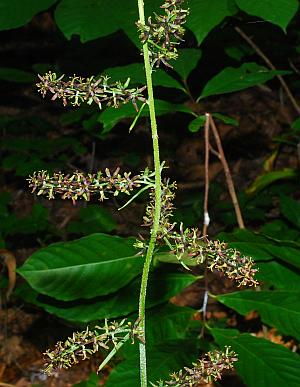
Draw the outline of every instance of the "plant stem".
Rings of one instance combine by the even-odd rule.
[[[139,308],[139,313],[140,327],[143,333],[141,342],[139,343],[140,359],[140,373],[141,387],[147,387],[147,370],[146,355],[145,332],[145,312],[146,296],[149,272],[155,247],[157,233],[159,229],[159,225],[161,208],[161,177],[160,164],[159,147],[156,118],[152,79],[152,70],[150,62],[148,45],[147,42],[143,45],[143,53],[147,87],[148,93],[148,99],[153,147],[154,166],[155,176],[155,206],[153,224],[151,230],[149,245],[147,251],[144,264],[140,291]],[[139,20],[140,24],[145,24],[144,0],[138,0]]]

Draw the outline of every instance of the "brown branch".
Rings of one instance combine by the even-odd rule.
[[[205,144],[205,181],[204,194],[203,215],[203,225],[202,234],[203,236],[207,235],[207,229],[209,225],[210,220],[209,216],[208,207],[209,184],[209,153],[210,148],[209,141],[210,117],[209,112],[205,114],[206,117],[204,134]]]
[[[243,219],[235,190],[233,181],[229,167],[224,153],[220,137],[216,126],[211,114],[209,114],[209,119],[212,130],[216,143],[218,150],[218,156],[223,166],[224,171],[227,184],[236,215],[237,220],[239,228],[244,229],[245,227]]]
[[[235,29],[240,36],[250,45],[263,60],[271,70],[276,70],[275,66],[273,64],[270,60],[259,47],[255,44],[251,38],[238,27],[235,27]],[[291,103],[299,115],[300,113],[300,107],[298,103],[291,92],[287,84],[281,75],[276,75],[276,76],[281,84],[283,89],[284,89]]]

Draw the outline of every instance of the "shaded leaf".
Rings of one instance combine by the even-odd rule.
[[[275,344],[264,339],[255,337],[248,334],[240,334],[238,330],[224,329],[212,329],[211,332],[219,345],[224,346],[229,344],[238,355],[239,359],[235,366],[237,372],[245,384],[249,387],[260,387],[281,386],[298,387],[300,384],[300,356],[290,351],[282,345]]]
[[[190,0],[189,2],[190,14],[187,20],[187,26],[195,35],[197,39],[199,45],[201,44],[209,32],[215,27],[219,24],[228,16],[232,16],[237,11],[231,7],[229,0]]]
[[[111,295],[104,297],[100,297],[84,301],[80,300],[75,303],[65,302],[59,302],[53,299],[40,297],[38,293],[27,287],[20,288],[16,294],[27,302],[32,303],[44,309],[48,312],[66,320],[75,322],[88,323],[92,321],[102,320],[106,318],[115,318],[127,315],[138,310],[138,303],[140,288],[140,278],[136,278],[135,280],[121,290]],[[178,274],[170,273],[168,274],[154,273],[150,276],[147,297],[147,309],[165,302],[191,284],[196,281],[197,277],[187,274]]]
[[[274,327],[283,334],[300,339],[300,292],[278,291],[242,291],[220,295],[215,297],[218,301],[233,309],[244,316],[251,311],[257,311],[261,317],[262,321],[272,327]]]
[[[20,69],[14,68],[7,68],[1,67],[0,70],[0,79],[7,81],[18,83],[32,83],[36,80],[36,76],[29,72]]]
[[[98,120],[101,124],[102,123],[104,128],[102,132],[103,134],[107,133],[121,120],[125,118],[134,118],[137,112],[131,104],[126,104],[117,109],[110,108],[100,113]],[[156,100],[155,103],[157,116],[163,115],[168,113],[181,112],[192,114],[194,114],[191,110],[182,104],[173,104],[166,101]],[[146,105],[141,114],[141,116],[149,116],[149,109],[147,105]]]
[[[283,71],[277,71],[269,70],[263,66],[258,65],[255,63],[245,63],[239,68],[228,67],[223,70],[209,81],[204,88],[199,98],[200,100],[209,96],[233,92],[245,89],[264,83],[273,78],[277,75],[289,74],[291,72]]]
[[[257,16],[281,27],[285,31],[289,23],[297,11],[299,6],[298,0],[276,0],[275,4],[273,0],[236,0],[237,5],[245,12],[251,15]]]
[[[202,51],[200,49],[186,48],[178,50],[179,57],[176,61],[172,62],[173,69],[179,74],[182,80],[186,81],[188,78],[191,72],[196,68],[197,64],[200,59],[202,55]]]
[[[36,1],[30,0],[0,0],[0,30],[5,30],[20,27],[29,22],[36,14],[49,8],[49,7],[57,2],[57,0],[40,0]]]
[[[280,205],[281,211],[286,218],[298,228],[300,228],[300,203],[292,198],[284,195],[283,194],[280,198]]]
[[[289,179],[297,177],[297,172],[294,170],[290,168],[284,168],[286,169],[264,173],[258,176],[255,180],[249,187],[246,191],[249,194],[253,194],[258,192],[262,190],[278,180]]]
[[[79,298],[90,298],[111,293],[121,288],[127,284],[142,271],[143,259],[141,256],[136,256],[136,249],[133,247],[134,239],[127,239],[98,233],[70,242],[65,242],[55,243],[34,253],[24,264],[18,271],[35,290],[48,296],[56,298],[60,300],[73,300]]]

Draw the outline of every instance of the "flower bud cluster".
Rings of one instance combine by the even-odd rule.
[[[150,59],[153,66],[159,67],[161,62],[168,67],[173,67],[167,62],[170,60],[177,59],[178,55],[177,50],[177,45],[183,40],[183,36],[185,32],[183,25],[186,21],[186,18],[189,12],[187,9],[183,9],[182,6],[184,0],[165,0],[164,4],[160,7],[165,11],[165,15],[159,15],[155,14],[155,22],[149,16],[147,24],[137,23],[140,33],[140,38],[143,43],[148,43],[150,55]]]
[[[147,102],[142,93],[145,87],[139,88],[128,88],[130,80],[129,77],[125,83],[117,82],[109,84],[109,77],[105,76],[100,76],[97,80],[95,77],[85,78],[76,76],[70,77],[67,81],[63,81],[64,75],[58,78],[56,74],[50,71],[42,76],[38,75],[41,82],[37,83],[38,90],[44,98],[48,91],[53,94],[52,100],[58,99],[62,99],[64,107],[68,104],[68,100],[73,106],[79,106],[84,102],[90,105],[94,102],[102,109],[102,104],[104,104],[118,108],[120,104],[124,104],[129,102],[133,103],[134,107],[138,110],[137,101]]]
[[[188,368],[186,367],[182,370],[171,375],[171,380],[165,382],[161,381],[156,384],[152,384],[153,387],[166,387],[170,386],[177,387],[195,387],[208,384],[214,381],[220,380],[224,371],[233,369],[233,363],[238,360],[235,352],[230,349],[230,347],[226,347],[224,351],[217,351],[209,352],[195,363],[193,363],[193,368]]]
[[[100,347],[101,348],[109,351],[110,345],[116,346],[118,344],[125,341],[126,335],[130,334],[129,337],[139,337],[139,331],[135,329],[135,326],[125,320],[125,319],[120,322],[116,322],[114,321],[109,323],[106,321],[103,327],[96,326],[94,330],[89,330],[89,328],[81,332],[74,332],[72,337],[70,337],[64,342],[58,342],[53,350],[47,350],[44,354],[47,358],[44,372],[49,375],[51,375],[61,369],[67,369],[78,363],[79,361],[87,359],[93,354],[99,351]]]
[[[122,176],[119,172],[119,167],[112,174],[107,167],[104,174],[100,171],[95,174],[90,174],[86,175],[80,172],[66,175],[60,172],[54,173],[52,177],[45,171],[34,172],[34,174],[28,178],[30,188],[32,188],[32,192],[37,191],[37,195],[47,195],[48,199],[54,199],[56,194],[60,195],[62,199],[71,199],[74,204],[77,200],[82,199],[90,201],[92,195],[98,195],[100,201],[107,199],[106,194],[112,194],[116,197],[121,192],[129,195],[133,189],[139,187],[143,182],[144,173],[149,173],[146,171],[138,175],[131,177],[131,172],[125,172]]]

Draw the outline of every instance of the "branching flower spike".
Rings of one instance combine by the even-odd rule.
[[[182,6],[185,0],[166,0],[161,7],[165,12],[164,16],[155,14],[155,20],[154,22],[150,16],[148,19],[148,23],[144,25],[138,22],[137,25],[140,32],[140,38],[143,43],[148,43],[150,54],[150,58],[152,66],[160,67],[159,66],[161,62],[168,67],[173,67],[167,62],[177,59],[178,56],[177,51],[177,45],[182,41],[185,30],[183,27],[186,21],[187,16],[189,12],[187,9],[183,9]]]
[[[238,360],[235,352],[230,349],[230,347],[226,347],[223,352],[219,351],[208,352],[205,356],[193,364],[193,368],[188,368],[186,367],[178,372],[171,375],[171,380],[165,382],[161,381],[156,384],[151,385],[155,387],[167,387],[171,386],[176,387],[195,387],[208,384],[209,383],[221,379],[223,371],[232,370],[234,362]]]
[[[51,375],[61,369],[67,369],[78,363],[81,360],[87,359],[93,354],[99,351],[99,349],[109,350],[111,344],[116,347],[118,344],[123,343],[129,339],[136,337],[139,339],[140,333],[137,327],[124,319],[119,323],[114,321],[109,323],[106,321],[103,327],[96,326],[94,330],[89,330],[89,328],[82,332],[76,332],[64,342],[58,342],[53,350],[47,350],[44,355],[47,357],[44,373]]]
[[[130,81],[129,77],[125,83],[117,82],[109,84],[109,77],[101,76],[97,79],[95,77],[85,78],[76,76],[70,77],[67,81],[63,81],[64,75],[58,78],[56,74],[50,71],[43,76],[38,75],[40,81],[37,85],[39,91],[44,98],[47,92],[53,93],[52,100],[58,99],[62,99],[64,107],[69,103],[74,106],[79,106],[84,102],[90,105],[94,102],[102,109],[102,104],[104,104],[118,108],[120,104],[125,104],[129,102],[132,102],[136,110],[138,110],[137,101],[147,102],[142,93],[146,87],[136,88],[128,88]]]

